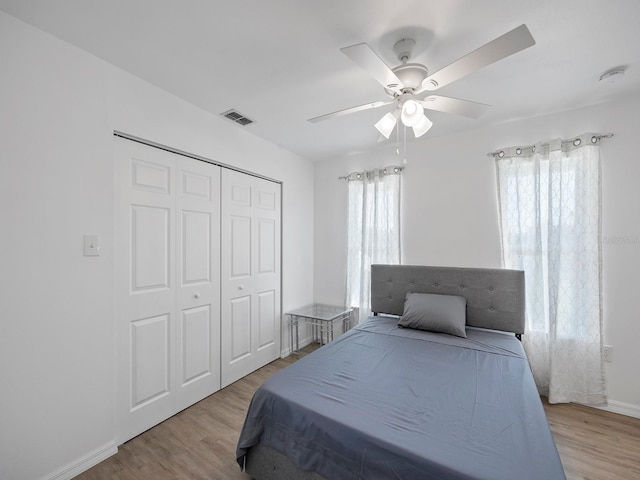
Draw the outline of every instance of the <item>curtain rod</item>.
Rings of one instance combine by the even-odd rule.
[[[603,138],[611,138],[615,135],[612,133],[606,133],[608,134],[593,135],[591,139],[594,144],[599,140]],[[487,153],[487,156],[492,157],[500,156],[501,151],[504,155],[504,150],[495,150],[497,151]],[[526,149],[534,147],[536,145],[527,145],[529,146],[524,146],[518,147],[522,149]],[[563,140],[562,143],[568,143],[573,142],[576,140]],[[541,145],[544,146],[550,146],[549,142]]]
[[[406,168],[403,166],[389,166],[367,171],[352,172],[348,175],[344,176],[339,176],[338,179],[341,180],[360,179],[360,176],[366,176],[373,173],[374,175],[378,172],[381,172],[381,176],[389,174],[398,174]],[[387,173],[387,169],[393,170],[393,172]]]

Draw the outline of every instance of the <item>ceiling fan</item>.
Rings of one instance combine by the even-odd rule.
[[[526,25],[523,24],[473,51],[434,73],[430,74],[423,64],[409,63],[415,43],[413,39],[405,38],[398,41],[392,49],[402,64],[393,69],[389,68],[377,54],[365,43],[361,43],[340,49],[343,53],[366,71],[383,86],[386,93],[392,100],[373,102],[341,110],[309,119],[311,123],[360,111],[396,103],[396,107],[384,116],[374,125],[387,140],[399,120],[405,125],[412,128],[416,137],[424,135],[431,127],[432,123],[424,113],[424,109],[457,114],[473,118],[479,117],[490,105],[437,95],[431,95],[424,98],[418,98],[425,92],[434,91],[455,81],[481,68],[534,45],[535,42]]]

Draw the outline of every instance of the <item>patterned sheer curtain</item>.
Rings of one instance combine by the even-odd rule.
[[[601,136],[586,134],[567,141],[558,140],[533,146],[506,148],[494,154],[496,158],[504,267],[525,270],[527,326],[523,341],[540,394],[548,395],[550,403],[573,402],[588,404],[600,404],[606,401],[602,356],[601,225],[601,198],[599,141]]]
[[[359,321],[370,315],[370,264],[399,264],[400,258],[400,176],[403,167],[388,167],[372,171],[351,173],[348,177],[348,238],[347,271],[346,305],[359,308]]]

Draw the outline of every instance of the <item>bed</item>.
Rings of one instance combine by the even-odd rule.
[[[329,344],[308,355],[271,377],[257,390],[251,402],[237,446],[237,461],[250,475],[258,480],[287,479],[542,479],[549,480],[566,478],[519,336],[524,333],[524,272],[511,270],[410,266],[372,265],[371,278],[373,316]],[[465,318],[462,333],[448,334],[398,327],[398,320],[407,316],[409,297],[424,299],[462,299]]]

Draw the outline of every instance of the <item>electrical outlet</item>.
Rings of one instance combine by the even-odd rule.
[[[612,362],[613,360],[613,348],[612,346],[604,345],[602,348],[602,357],[604,362]]]

